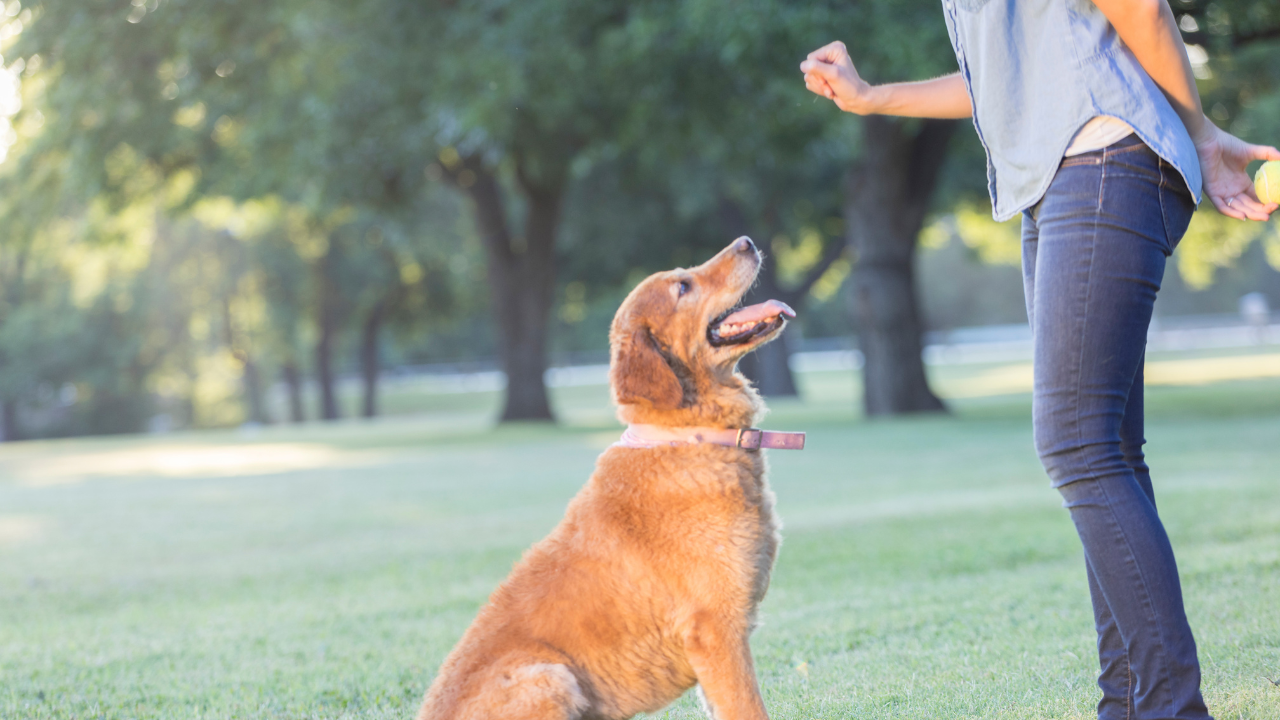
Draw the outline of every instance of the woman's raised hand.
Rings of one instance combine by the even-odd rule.
[[[835,41],[810,53],[800,67],[804,75],[806,86],[810,91],[832,100],[843,111],[865,114],[871,112],[868,95],[871,88],[858,74],[843,42]]]

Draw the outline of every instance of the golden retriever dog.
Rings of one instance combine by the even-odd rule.
[[[565,517],[549,536],[527,551],[444,661],[420,708],[418,720],[549,720],[623,718],[663,708],[697,683],[709,715],[717,720],[767,719],[747,640],[766,589],[780,540],[760,447],[802,448],[802,433],[769,433],[752,428],[764,405],[735,365],[743,355],[778,335],[793,312],[777,300],[732,311],[755,280],[762,258],[751,240],[743,236],[700,267],[658,273],[644,280],[623,302],[612,324],[610,380],[620,419],[629,425],[621,440],[601,454],[593,476],[567,507]]]

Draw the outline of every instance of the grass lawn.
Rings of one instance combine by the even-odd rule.
[[[617,432],[603,387],[577,387],[557,392],[563,425],[490,428],[494,394],[387,399],[417,412],[378,422],[0,445],[0,718],[374,718],[411,716],[438,664],[524,548],[550,530]],[[1032,450],[1025,364],[934,367],[934,384],[953,401],[951,417],[865,422],[853,412],[858,389],[848,373],[814,373],[801,378],[808,401],[777,401],[767,427],[809,430],[809,450],[770,455],[785,539],[753,646],[768,709],[774,718],[1089,718],[1097,698],[1092,620],[1078,541]],[[1217,718],[1280,719],[1280,655],[1280,355],[1274,350],[1151,357],[1148,446],[1160,507],[1179,557],[1188,609],[1200,645],[1206,696]],[[655,716],[698,717],[688,696]]]

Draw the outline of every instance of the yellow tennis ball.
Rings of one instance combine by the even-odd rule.
[[[1280,203],[1280,161],[1268,161],[1259,167],[1254,178],[1255,189],[1258,197],[1263,203]]]

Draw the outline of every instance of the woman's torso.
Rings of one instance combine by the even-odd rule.
[[[1177,169],[1199,201],[1201,177],[1193,143],[1171,105],[1091,0],[942,0],[954,50],[974,106],[974,124],[987,151],[989,188],[995,217],[1001,221],[1034,204],[1042,196],[1078,131],[1096,116],[1109,116],[1127,123],[1142,140]]]

